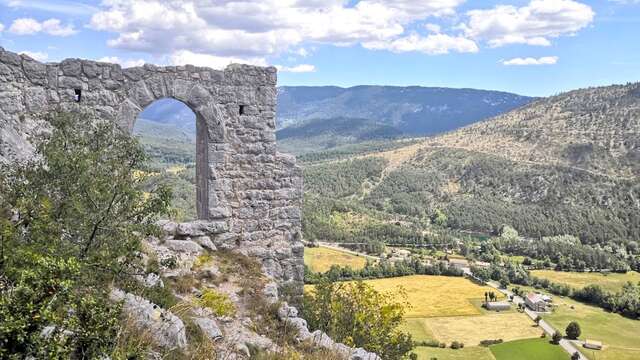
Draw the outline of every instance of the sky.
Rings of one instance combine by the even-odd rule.
[[[164,65],[190,64],[220,68],[234,62],[277,67],[279,71],[279,85],[327,85],[346,86],[365,85],[432,86],[499,90],[534,96],[547,96],[578,88],[640,81],[640,0],[372,0],[28,0],[0,0],[0,45],[8,50],[27,54],[40,61],[53,62],[72,57],[120,63],[124,67],[139,66],[145,63]]]

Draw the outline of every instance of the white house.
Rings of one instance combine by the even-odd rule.
[[[540,294],[533,293],[529,293],[525,298],[525,303],[528,308],[534,311],[538,312],[542,312],[546,311],[547,302],[546,304],[546,302]]]

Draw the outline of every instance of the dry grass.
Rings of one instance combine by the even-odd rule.
[[[321,247],[315,248],[305,248],[304,259],[305,264],[314,272],[325,272],[329,270],[332,265],[346,266],[355,269],[362,269],[366,264],[366,258],[332,249]]]
[[[407,318],[418,318],[452,316],[463,316],[480,315],[481,311],[471,303],[472,299],[483,299],[485,292],[492,291],[502,298],[505,297],[492,288],[478,285],[462,277],[454,277],[423,275],[410,276],[384,279],[368,280],[364,282],[373,286],[376,290],[385,292],[392,291],[397,291],[398,287],[402,287],[407,293],[407,300],[411,306],[406,313]]]
[[[453,341],[460,341],[469,346],[479,345],[480,341],[485,340],[502,339],[505,341],[539,337],[543,330],[537,326],[526,314],[516,312],[514,313],[505,313],[475,316],[433,318],[419,319],[423,322],[423,326],[431,332],[436,340],[449,344]]]
[[[547,279],[553,282],[565,284],[575,288],[581,288],[591,284],[598,285],[607,291],[616,292],[622,289],[623,285],[627,282],[631,282],[636,283],[640,282],[640,273],[632,271],[625,274],[611,273],[612,274],[590,273],[568,272],[562,272],[550,270],[535,270],[531,272],[534,276]]]

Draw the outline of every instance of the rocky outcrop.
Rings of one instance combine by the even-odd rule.
[[[122,290],[115,289],[110,293],[111,300],[123,303],[123,311],[128,317],[134,321],[136,327],[141,331],[148,332],[153,340],[160,346],[167,348],[185,348],[187,345],[187,341],[184,324],[181,319],[176,316],[169,311],[161,308],[145,299],[135,295],[123,292]]]
[[[238,250],[261,261],[265,271],[281,285],[292,285],[301,295],[303,275],[302,249],[300,232],[301,224],[302,174],[293,157],[277,153],[275,143],[276,69],[242,65],[230,65],[223,71],[189,65],[160,67],[152,65],[123,69],[119,65],[78,59],[68,59],[58,63],[42,64],[25,55],[19,55],[0,48],[0,162],[19,161],[28,157],[34,150],[29,138],[49,130],[43,115],[54,110],[79,111],[98,118],[114,121],[124,129],[132,131],[137,115],[156,99],[171,98],[184,102],[195,114],[197,123],[196,176],[198,222],[185,224],[169,224],[177,227],[166,230],[177,240],[189,240],[189,243],[170,242],[166,247],[180,247],[184,250],[197,251],[197,247],[210,248],[214,245]]]

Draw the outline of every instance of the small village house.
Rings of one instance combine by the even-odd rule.
[[[469,268],[469,261],[465,259],[455,258],[448,260],[450,265],[451,265],[459,269]]]
[[[528,308],[534,311],[538,312],[542,312],[546,311],[547,303],[540,294],[533,293],[529,293],[525,298],[525,303]]]

